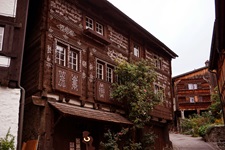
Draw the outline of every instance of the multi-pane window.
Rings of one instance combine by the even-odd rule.
[[[79,58],[78,60],[79,54],[79,52],[73,49],[72,48],[69,52],[69,68],[74,70],[78,71],[78,62]]]
[[[134,45],[134,56],[139,57],[140,57],[140,47],[138,45]]]
[[[55,63],[62,66],[67,67],[76,71],[80,70],[79,69],[79,53],[80,53],[78,49],[73,47],[68,44],[65,44],[57,41],[55,52]]]
[[[58,65],[66,66],[66,46],[58,45],[56,46],[55,57],[55,63],[60,64]]]
[[[104,71],[103,73],[104,69],[104,64],[103,63],[98,61],[97,64],[97,77],[98,79],[102,79],[103,81],[104,77]]]
[[[88,17],[86,17],[86,29],[88,29],[88,28],[93,30],[94,28],[93,29],[94,24],[92,19]]]
[[[113,67],[112,67],[108,65],[107,68],[107,81],[112,83],[113,81]]]
[[[197,89],[197,84],[188,84],[188,89],[191,90]]]
[[[86,17],[86,29],[90,29],[101,35],[105,34],[104,33],[104,31],[103,33],[104,29],[103,25],[98,22],[97,22],[92,19],[88,17]]]
[[[96,22],[96,32],[102,35],[103,35],[103,27],[100,23]]]
[[[97,78],[102,80],[106,80],[108,82],[112,82],[110,83],[114,82],[114,67],[111,65],[104,62],[98,60],[97,62],[96,73]]]
[[[0,27],[0,51],[2,51],[3,44],[4,32],[4,27]]]

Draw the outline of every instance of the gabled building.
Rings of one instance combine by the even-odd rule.
[[[172,78],[173,84],[174,95],[175,113],[175,121],[179,122],[179,118],[188,118],[190,115],[197,114],[201,115],[201,113],[208,110],[208,108],[211,104],[211,95],[214,91],[214,89],[216,86],[216,79],[214,74],[208,71],[208,61],[206,61],[206,66],[194,70],[174,77]]]
[[[22,67],[22,58],[24,49],[25,37],[26,26],[28,7],[28,0],[1,0],[0,9],[0,101],[1,105],[0,118],[1,123],[0,124],[0,137],[3,138],[6,134],[10,127],[10,132],[15,138],[15,142],[20,148],[22,135],[22,131],[23,111],[23,97],[20,96],[20,90],[23,96],[24,93],[20,84],[21,73]]]
[[[168,126],[172,121],[172,105],[171,62],[177,55],[156,38],[106,0],[42,0],[38,1],[34,0],[30,0],[27,32],[23,66],[22,83],[26,91],[25,114],[24,120],[23,141],[28,142],[31,140],[36,140],[38,144],[38,149],[43,150],[55,149],[56,150],[68,149],[81,150],[86,149],[84,140],[89,140],[84,134],[88,133],[93,139],[93,145],[95,149],[99,149],[99,143],[103,140],[105,132],[109,129],[114,130],[123,127],[132,126],[132,123],[124,117],[123,107],[116,104],[110,99],[110,87],[112,83],[116,81],[114,70],[116,66],[116,61],[120,60],[131,61],[138,61],[145,58],[155,64],[158,77],[157,81],[154,83],[155,91],[162,90],[164,94],[162,101],[150,114],[152,119],[149,124],[152,128],[157,136],[155,147],[159,150],[172,145],[169,139]]]
[[[215,19],[213,35],[212,39],[210,56],[209,65],[209,70],[214,73],[216,74],[220,96],[224,120],[225,120],[225,81],[225,61],[224,57],[225,47],[225,19],[224,21],[225,15],[225,1],[215,0]]]

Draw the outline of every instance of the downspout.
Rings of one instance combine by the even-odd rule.
[[[27,21],[28,16],[29,0],[27,0],[27,1],[25,9],[26,8],[25,14],[24,27],[23,36],[24,34],[22,41],[23,41],[22,44],[22,48],[20,66],[21,66],[19,72],[20,78],[19,76],[18,86],[21,90],[20,102],[19,113],[19,120],[18,131],[17,144],[17,148],[15,149],[20,150],[22,149],[22,139],[23,127],[24,113],[25,97],[25,90],[21,85],[21,81],[22,69],[23,61],[24,49],[26,33]]]

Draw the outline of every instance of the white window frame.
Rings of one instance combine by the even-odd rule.
[[[95,31],[96,30],[97,33],[103,35],[103,25],[97,22],[96,22],[95,26],[96,25]]]
[[[138,45],[134,44],[134,56],[139,57],[140,57],[140,47]]]
[[[81,58],[80,53],[80,49],[65,43],[59,40],[56,40],[55,53],[55,63],[61,66],[71,69],[75,71],[79,71],[80,60]]]
[[[108,82],[113,83],[114,82],[113,77],[113,70],[114,70],[112,66],[108,65],[107,66],[107,72],[106,70],[107,76],[107,80]]]
[[[86,29],[90,29],[93,30],[94,28],[94,23],[93,19],[92,19],[88,17],[86,17]]]
[[[64,48],[63,46],[57,44],[56,46],[55,53],[55,63],[57,64],[65,67],[66,65],[66,56],[67,46],[66,44]]]
[[[195,84],[189,83],[188,85],[188,89],[191,90],[193,90],[197,89],[197,84]]]
[[[78,71],[79,65],[79,51],[78,51],[75,49],[71,47],[69,51],[68,60],[69,58],[68,63],[68,65],[70,69],[72,69],[76,71]]]
[[[4,37],[4,27],[0,27],[0,51],[4,50],[3,49],[3,45]]]
[[[96,75],[98,79],[104,80],[104,64],[102,62],[98,61],[97,62],[96,74],[97,73]]]

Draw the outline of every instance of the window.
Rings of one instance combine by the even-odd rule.
[[[98,61],[97,64],[97,77],[98,79],[102,79],[103,80],[104,79],[104,75],[103,70],[104,70],[103,65],[104,67],[103,63],[102,63]]]
[[[86,17],[86,29],[88,29],[88,28],[93,30],[93,26],[94,26],[93,20],[88,17]]]
[[[2,51],[3,44],[4,32],[4,27],[0,27],[0,51]]]
[[[1,0],[0,9],[0,15],[11,17],[15,17],[16,14],[17,0]]]
[[[104,31],[103,33],[104,30],[103,25],[99,23],[94,21],[94,20],[88,17],[86,17],[86,29],[90,29],[101,35],[103,35]]]
[[[158,97],[162,102],[165,97],[165,95],[164,88],[160,86],[155,84],[154,87],[154,93],[157,94]]]
[[[197,89],[197,84],[188,84],[188,89],[191,90]]]
[[[155,63],[155,67],[159,69],[161,69],[161,59],[159,57],[155,56],[154,57]]]
[[[100,23],[96,22],[96,32],[102,35],[103,35],[103,27]]]
[[[190,97],[189,100],[190,98],[190,103],[195,103],[195,101],[194,97]]]
[[[111,83],[115,81],[113,80],[114,76],[114,67],[111,65],[98,60],[97,62],[96,73],[97,78],[102,80],[106,80],[106,81]]]
[[[138,45],[134,45],[134,56],[139,57],[140,57],[140,47]]]
[[[112,67],[108,65],[107,66],[107,81],[112,83],[113,81],[113,67]]]
[[[57,41],[57,43],[55,51],[55,63],[61,66],[67,67],[73,70],[78,71],[79,69],[79,56],[80,52],[79,49],[73,47],[67,44],[65,44],[61,42]]]

